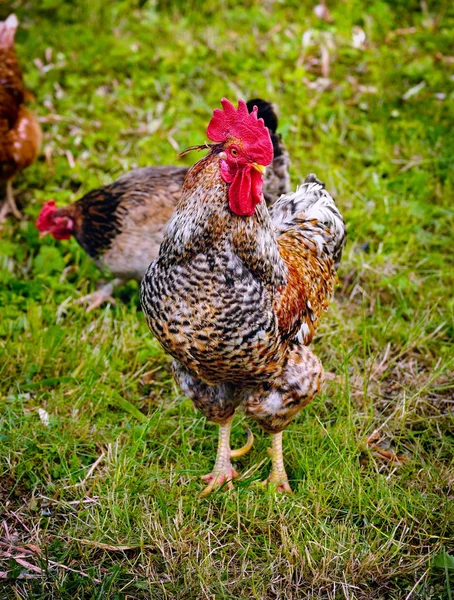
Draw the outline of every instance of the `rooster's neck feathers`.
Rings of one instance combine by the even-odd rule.
[[[200,252],[224,251],[236,253],[251,272],[255,273],[267,285],[277,287],[286,282],[286,269],[278,248],[273,226],[265,202],[257,205],[255,214],[249,217],[243,217],[233,214],[229,208],[228,193],[228,184],[221,179],[218,153],[214,152],[203,158],[188,171],[181,199],[169,223],[160,252],[159,259],[165,263],[185,262]]]

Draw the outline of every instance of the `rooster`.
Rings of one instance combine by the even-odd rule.
[[[73,204],[65,207],[57,208],[53,200],[45,203],[37,220],[37,227],[43,233],[51,233],[55,239],[64,240],[73,236],[89,255],[101,267],[111,272],[115,279],[96,292],[82,298],[78,302],[89,302],[88,311],[100,306],[106,300],[113,301],[111,297],[114,286],[128,279],[141,280],[152,260],[156,259],[165,228],[177,204],[188,167],[149,167],[134,170],[124,175],[111,184],[90,192]],[[276,115],[270,103],[256,98],[248,103],[252,111],[252,103],[259,105],[259,113],[269,130],[273,145],[274,158],[264,185],[265,200],[270,204],[290,189],[288,153],[276,131],[278,123]]]
[[[236,474],[230,459],[243,452],[230,450],[230,432],[235,411],[239,406],[272,437],[272,467],[268,481],[284,492],[291,491],[284,465],[281,433],[319,389],[323,379],[323,369],[320,361],[308,348],[324,311],[328,308],[336,278],[336,269],[345,241],[345,224],[332,198],[315,175],[310,175],[296,191],[283,195],[269,210],[263,200],[263,174],[273,158],[273,148],[269,132],[255,109],[250,114],[243,100],[239,100],[237,110],[227,99],[222,99],[223,110],[216,109],[206,132],[212,143],[209,153],[192,167],[186,175],[181,198],[169,223],[157,258],[150,266],[141,284],[141,302],[149,327],[165,349],[174,359],[173,372],[182,390],[206,417],[220,426],[218,450],[213,472],[203,478],[207,483],[203,496],[225,483],[230,488]]]
[[[0,181],[6,184],[6,199],[0,210],[0,222],[4,221],[7,214],[11,212],[19,219],[21,216],[14,199],[12,183],[16,175],[31,164],[37,156],[41,142],[41,130],[35,117],[24,105],[25,91],[20,68],[14,46],[14,37],[19,22],[13,13],[4,22],[0,22]]]

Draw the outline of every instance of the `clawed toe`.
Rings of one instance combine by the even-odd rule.
[[[102,291],[98,291],[87,295],[80,298],[76,300],[76,304],[88,304],[85,312],[90,312],[95,309],[101,306],[103,303],[108,302],[115,306],[116,302],[115,299],[109,294],[103,293]]]
[[[263,486],[267,486],[272,485],[276,492],[288,494],[292,494],[294,493],[287,479],[288,478],[277,480],[271,476],[262,482]]]
[[[22,214],[20,212],[17,208],[15,204],[13,206],[11,205],[6,201],[5,202],[1,207],[0,210],[0,223],[3,224],[5,223],[9,214],[13,214],[17,219],[21,219],[22,218]]]
[[[207,496],[212,492],[225,484],[226,488],[230,491],[234,488],[232,480],[239,475],[238,474],[237,471],[230,465],[219,471],[213,471],[212,473],[202,476],[201,479],[208,484],[201,493],[199,497],[203,498]]]
[[[268,478],[260,482],[263,487],[272,486],[276,492],[290,494],[294,493],[288,481],[286,474],[277,476],[271,473]]]
[[[104,285],[94,292],[91,293],[76,300],[76,304],[88,304],[85,312],[89,312],[101,306],[104,302],[108,302],[113,305],[117,304],[115,300],[112,296],[114,289],[124,281],[119,278],[115,278],[110,282]]]
[[[200,494],[200,498],[204,498],[211,494],[214,490],[219,489],[224,483],[226,488],[229,491],[233,490],[234,488],[232,481],[230,480],[226,483],[224,479],[222,482],[218,479],[213,481],[210,484],[204,488]]]

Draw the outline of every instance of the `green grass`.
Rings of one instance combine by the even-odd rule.
[[[0,246],[0,397],[2,416],[0,435],[0,546],[1,598],[338,599],[452,598],[454,594],[453,387],[453,242],[452,29],[448,3],[386,2],[382,0],[329,2],[334,21],[331,25],[316,19],[310,2],[186,2],[119,1],[33,2],[17,0],[13,7],[21,21],[17,46],[27,86],[35,95],[34,111],[42,118],[45,155],[16,180],[16,194],[28,218],[5,225]],[[168,371],[169,360],[148,331],[138,305],[138,285],[132,282],[117,293],[117,304],[88,315],[72,300],[94,288],[102,276],[75,242],[39,241],[33,222],[43,202],[53,197],[61,205],[137,166],[175,163],[177,150],[204,141],[206,123],[221,97],[265,97],[279,105],[281,131],[293,159],[292,178],[295,185],[311,170],[325,181],[346,218],[349,234],[337,294],[313,347],[334,377],[284,434],[285,456],[295,496],[277,497],[253,483],[268,474],[267,437],[257,429],[253,451],[237,463],[242,476],[232,493],[222,491],[200,502],[200,475],[210,469],[216,448],[216,431],[177,390]],[[314,88],[321,83],[320,44],[327,46],[330,57],[329,81],[324,92]],[[378,428],[378,445],[402,456],[401,462],[387,462],[366,440]],[[368,36],[364,48],[352,47],[352,27],[360,26]],[[233,431],[233,445],[243,444],[246,432],[239,417]],[[41,421],[39,408],[49,413],[48,426]],[[0,18],[13,9],[0,3]]]

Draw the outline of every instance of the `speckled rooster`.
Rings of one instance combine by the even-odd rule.
[[[272,469],[268,480],[284,491],[291,492],[284,465],[282,449],[282,432],[321,387],[323,370],[320,360],[307,348],[332,297],[336,277],[335,270],[345,242],[344,222],[332,198],[313,174],[294,192],[283,196],[268,210],[262,196],[263,175],[274,154],[269,132],[255,110],[249,114],[245,103],[240,99],[237,110],[228,100],[222,99],[223,110],[216,109],[207,129],[208,138],[212,141],[209,154],[194,165],[186,175],[181,198],[167,228],[158,257],[150,266],[142,282],[141,301],[149,326],[163,346],[174,358],[174,374],[182,389],[208,419],[220,425],[218,452],[213,472],[203,478],[208,484],[201,496],[226,483],[230,489],[236,473],[230,460],[244,451],[230,450],[230,432],[235,410],[240,406],[272,437]]]

